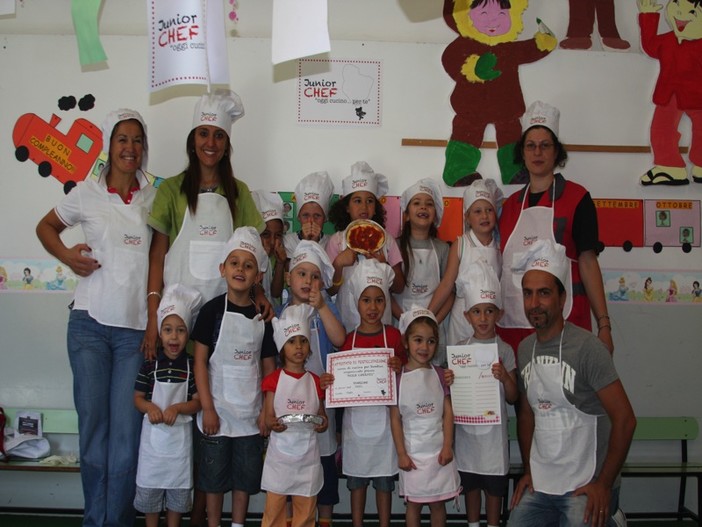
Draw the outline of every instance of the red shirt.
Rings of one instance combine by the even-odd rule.
[[[262,382],[262,391],[265,392],[269,391],[275,393],[279,381],[280,375],[284,368],[279,368],[265,377]],[[318,396],[321,402],[324,398],[324,391],[321,389],[319,376],[309,371],[314,381]],[[295,373],[285,370],[286,374],[296,379],[299,379],[303,377],[304,373]]]
[[[353,331],[347,334],[344,344],[340,347],[340,351],[347,351],[356,348],[380,348],[387,347],[394,350],[394,355],[400,358],[403,365],[407,363],[407,358],[406,351],[402,343],[401,335],[398,329],[389,325],[385,325],[385,338],[388,340],[386,345],[382,331],[374,334],[365,334],[357,331]],[[354,333],[355,335],[355,344],[354,341]]]

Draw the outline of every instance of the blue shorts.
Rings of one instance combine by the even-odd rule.
[[[150,513],[159,513],[165,510],[183,514],[190,512],[192,506],[191,493],[191,489],[165,489],[145,488],[137,486],[134,502],[134,508],[138,511],[145,514]]]
[[[196,488],[207,493],[225,493],[231,490],[237,490],[253,494],[260,492],[260,488],[263,466],[263,438],[257,434],[251,436],[235,437],[219,436],[213,437],[201,435],[199,439],[198,458],[196,476]]]
[[[336,462],[336,454],[332,454],[328,456],[321,456],[320,460],[322,465],[324,481],[323,486],[317,496],[317,505],[335,505],[339,503],[340,499],[338,489],[338,480],[339,482],[338,470]]]
[[[347,487],[349,491],[353,490],[368,487],[371,482],[373,483],[373,487],[376,491],[389,492],[393,492],[395,488],[394,476],[366,477],[347,476]]]

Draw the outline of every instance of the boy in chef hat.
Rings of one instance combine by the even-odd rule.
[[[387,178],[381,174],[377,174],[366,162],[360,161],[351,166],[351,175],[345,178],[342,183],[343,197],[332,205],[329,216],[337,231],[330,239],[326,249],[335,269],[335,273],[329,293],[337,296],[336,303],[347,331],[353,330],[358,319],[354,314],[357,297],[353,297],[344,282],[348,280],[359,260],[369,257],[375,258],[380,262],[389,264],[395,274],[390,287],[393,293],[400,293],[404,290],[405,282],[402,266],[402,256],[395,240],[392,236],[386,236],[384,247],[372,255],[359,255],[346,245],[345,232],[350,223],[357,220],[371,220],[383,227],[385,226],[385,210],[380,200],[387,193],[388,187]],[[391,323],[390,299],[384,319],[386,323]]]
[[[300,240],[310,240],[320,243],[324,248],[330,238],[323,233],[323,226],[326,220],[334,190],[334,185],[326,170],[309,174],[300,180],[294,190],[294,197],[297,204],[297,217],[300,224],[300,230],[296,233],[287,233],[285,239],[286,249],[291,253]]]
[[[203,434],[200,444],[196,487],[206,493],[208,519],[216,524],[220,522],[224,492],[232,491],[232,525],[243,525],[247,514],[249,495],[259,493],[263,463],[263,435],[267,432],[262,412],[261,379],[275,370],[277,352],[271,323],[262,321],[250,296],[252,287],[259,282],[268,265],[268,259],[256,229],[252,227],[237,228],[223,249],[219,270],[227,285],[227,292],[214,298],[203,306],[197,319],[192,337],[195,342],[194,364],[196,380],[203,408],[197,419],[198,428]]]
[[[135,385],[134,403],[137,409],[144,414],[140,445],[136,482],[137,486],[134,507],[145,515],[146,523],[149,527],[157,526],[164,502],[169,524],[179,524],[182,514],[190,511],[193,481],[192,466],[192,437],[191,416],[199,411],[201,407],[195,384],[192,361],[185,350],[192,324],[202,300],[199,291],[179,284],[165,288],[157,313],[159,331],[162,345],[155,361],[146,359],[139,372]],[[163,445],[168,445],[167,452],[163,451]]]
[[[325,251],[318,243],[308,240],[301,240],[290,257],[289,268],[286,278],[289,288],[290,300],[278,312],[285,315],[289,309],[299,305],[305,305],[314,308],[314,312],[309,322],[312,338],[310,339],[311,353],[306,366],[307,370],[320,376],[326,372],[327,356],[345,343],[346,333],[337,309],[326,293],[326,288],[330,286],[334,270]],[[335,458],[337,449],[335,409],[328,409],[327,414],[329,425],[326,431],[318,436],[324,477],[324,485],[317,496],[318,524],[322,527],[330,527],[334,504],[339,503],[338,482],[338,473]]]
[[[566,292],[571,280],[571,267],[569,259],[566,255],[564,246],[547,239],[540,239],[535,242],[525,251],[514,255],[512,265],[512,269],[515,273],[515,280],[519,279],[521,282],[526,273],[532,270],[546,272],[552,274],[557,280],[556,284],[560,293]],[[567,313],[564,309],[564,317],[567,317]]]
[[[376,492],[376,504],[381,525],[390,525],[392,493],[394,489],[394,476],[398,473],[397,456],[391,432],[388,406],[363,406],[345,408],[342,430],[343,471],[347,478],[347,487],[351,493],[352,521],[354,525],[362,525],[368,484],[372,482]],[[348,284],[351,293],[356,300],[356,317],[361,320],[348,335],[339,352],[357,349],[391,349],[394,355],[389,360],[389,367],[398,372],[402,363],[407,361],[399,330],[383,323],[382,316],[390,301],[389,292],[394,276],[393,270],[386,264],[373,259],[364,259],[356,266]],[[322,376],[321,384],[325,388],[334,383],[333,375],[327,373]]]
[[[306,370],[306,364],[311,352],[310,320],[314,310],[308,304],[299,304],[288,307],[279,318],[273,319],[274,337],[280,353],[282,367],[263,379],[262,387],[265,397],[264,408],[266,423],[272,431],[265,459],[261,488],[267,491],[266,502],[261,526],[272,527],[284,527],[286,523],[286,500],[291,496],[292,514],[289,525],[302,527],[315,524],[315,508],[318,494],[323,485],[323,475],[317,434],[327,430],[327,420],[322,402],[324,397],[317,375]],[[312,415],[317,417],[319,422],[311,422]],[[285,418],[292,419],[289,427]]]
[[[436,290],[428,307],[437,314],[450,298],[457,280],[464,280],[473,262],[480,258],[484,259],[500,273],[502,263],[497,236],[497,224],[498,210],[502,202],[502,192],[492,179],[481,179],[473,181],[463,192],[463,203],[464,232],[450,247],[445,272],[439,285]],[[473,331],[470,325],[463,316],[464,308],[463,289],[455,288],[456,297],[452,305],[447,330],[447,345],[454,345],[468,338]]]
[[[482,493],[486,494],[486,507],[487,523],[490,527],[499,525],[503,500],[507,495],[509,462],[506,403],[514,404],[518,396],[516,380],[516,364],[514,350],[496,335],[496,324],[502,314],[502,303],[500,282],[495,269],[483,259],[479,259],[470,266],[467,273],[460,277],[457,287],[462,290],[464,317],[473,329],[473,335],[459,345],[478,345],[481,350],[475,350],[474,354],[485,353],[489,361],[492,374],[499,384],[502,423],[491,425],[458,424],[455,431],[455,448],[456,460],[465,495],[465,502],[468,524],[472,527],[479,525]]]
[[[254,202],[266,225],[265,229],[260,235],[261,241],[269,260],[269,265],[262,282],[265,294],[269,298],[279,303],[284,285],[285,264],[287,259],[286,250],[284,246],[283,203],[282,199],[277,192],[269,192],[261,190],[255,190],[250,193]]]

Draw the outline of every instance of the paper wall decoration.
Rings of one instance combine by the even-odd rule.
[[[71,13],[79,51],[79,58],[81,66],[91,65],[103,62],[107,59],[99,37],[98,26],[98,17],[102,0],[72,0],[71,5]]]
[[[603,269],[602,271],[607,301],[611,303],[644,304],[662,304],[669,305],[684,304],[702,307],[702,289],[699,285],[702,281],[702,272],[684,271],[642,270],[616,269]]]
[[[223,3],[217,0],[150,0],[147,4],[149,25],[149,90],[153,92],[168,87],[183,84],[200,84],[205,85],[229,83],[228,57],[226,48]]]
[[[602,48],[614,51],[627,51],[630,47],[630,43],[620,37],[616,24],[615,13],[615,0],[569,0],[569,23],[566,38],[561,41],[559,45],[562,49],[579,50],[589,50],[592,46],[592,36],[596,18],[598,32],[601,38]]]
[[[660,71],[652,99],[655,107],[650,133],[651,146],[654,166],[640,178],[641,185],[685,185],[689,183],[685,160],[680,155],[678,143],[680,139],[678,125],[683,114],[687,114],[692,122],[693,136],[689,151],[689,159],[692,165],[691,173],[695,182],[702,183],[702,94],[702,11],[702,0],[669,0],[665,8],[666,19],[672,31],[658,35],[659,13],[663,6],[654,0],[638,0],[642,50],[649,56],[659,61]]]
[[[272,40],[271,38],[273,64],[277,64],[287,61],[331,51],[328,27],[327,0],[274,0],[273,7]]]
[[[79,278],[69,268],[56,259],[48,258],[43,259],[31,258],[0,258],[0,293],[73,292]]]
[[[491,123],[495,126],[498,149],[497,156],[503,183],[516,183],[515,177],[521,168],[514,163],[514,147],[521,135],[520,118],[525,110],[519,75],[519,66],[540,60],[556,47],[557,40],[544,26],[530,39],[518,42],[517,38],[523,29],[522,16],[527,6],[527,0],[511,0],[510,7],[502,7],[505,3],[498,0],[444,0],[444,17],[446,24],[460,35],[444,51],[442,61],[444,68],[457,84],[451,96],[451,104],[455,112],[451,137],[447,145],[443,178],[448,186],[465,186],[480,176],[477,171],[481,155],[480,147],[486,126]]]

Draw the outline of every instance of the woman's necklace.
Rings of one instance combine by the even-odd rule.
[[[219,185],[218,183],[214,183],[213,185],[207,186],[200,186],[199,192],[202,193],[210,193],[215,192]]]

